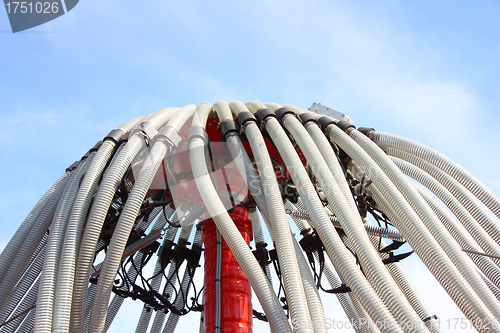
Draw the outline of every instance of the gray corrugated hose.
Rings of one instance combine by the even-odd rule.
[[[300,272],[296,256],[288,255],[294,251],[294,246],[281,195],[269,154],[260,131],[254,122],[244,128],[252,150],[259,173],[260,180],[265,197],[277,252],[283,277],[283,281],[291,316],[292,323],[297,327],[296,332],[314,332],[313,328],[318,325],[309,325],[312,321],[311,316],[308,309]],[[227,103],[217,102],[214,106],[214,110],[218,113],[220,121],[232,120],[232,115]],[[232,135],[226,138],[228,145],[235,146],[234,151],[244,151],[240,138],[236,135]],[[233,111],[238,106],[243,110],[248,111],[242,102],[233,102]],[[318,318],[322,323],[325,318]],[[225,113],[221,112],[224,109]],[[239,155],[235,153],[232,155]]]
[[[248,247],[245,241],[231,219],[224,206],[220,200],[210,178],[205,161],[204,141],[200,138],[195,137],[190,140],[189,149],[191,165],[195,181],[201,196],[215,224],[220,231],[229,248],[237,260],[259,300],[270,324],[271,330],[277,332],[291,332],[290,326],[273,289],[254,256]],[[205,109],[201,109],[196,114],[192,126],[200,126],[204,129],[209,110]]]
[[[364,150],[350,137],[335,125],[331,125],[326,129],[331,139],[351,157],[355,162],[359,164],[367,175],[394,209],[402,222],[396,220],[394,225],[403,235],[413,249],[469,319],[474,320],[494,317],[475,294],[471,293],[469,285],[450,261],[427,229],[420,220],[407,201],[388,177]]]
[[[283,129],[275,118],[268,117],[265,126],[267,132],[276,146],[288,169],[299,194],[303,201],[311,217],[316,230],[326,249],[328,254],[335,264],[341,271],[357,298],[375,322],[384,322],[392,328],[384,327],[383,331],[402,332],[401,328],[387,309],[374,290],[355,264],[354,260],[343,244],[325,212],[313,186],[294,148]],[[265,105],[256,101],[245,103],[249,110],[253,113],[266,107]]]
[[[349,134],[374,160],[386,173],[403,195],[449,258],[487,308],[493,314],[495,318],[500,318],[500,304],[494,295],[481,278],[476,270],[472,265],[469,259],[430,208],[425,201],[414,188],[409,180],[393,162],[381,148],[363,134],[351,127]]]
[[[500,199],[496,196],[476,178],[466,170],[455,162],[437,151],[427,146],[415,141],[397,135],[374,131],[372,136],[375,143],[400,149],[422,158],[431,163],[453,177],[475,195],[500,219]]]
[[[93,332],[101,332],[105,324],[106,311],[114,279],[129,235],[145,196],[157,172],[159,167],[168,151],[172,152],[172,147],[170,143],[162,139],[158,139],[154,144],[136,180],[121,214],[111,240],[101,271],[94,298],[89,325],[89,330]],[[186,105],[177,111],[166,125],[174,128],[174,131],[182,126],[185,121],[192,115],[196,107],[193,105]]]

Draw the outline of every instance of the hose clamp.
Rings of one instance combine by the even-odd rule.
[[[183,142],[182,138],[172,126],[168,125],[167,125],[163,127],[162,127],[159,132],[158,131],[157,138],[158,140],[162,139],[166,142],[171,146],[177,149],[179,149]]]
[[[334,124],[338,121],[326,116],[321,116],[321,117],[317,119],[317,123],[320,127],[322,131],[326,133],[327,128],[332,124]]]
[[[270,110],[266,108],[263,108],[261,109],[255,113],[255,117],[257,118],[257,125],[261,128],[259,129],[263,130],[265,126],[265,124],[269,119],[271,117],[277,118],[276,114]]]
[[[337,122],[334,124],[345,132],[347,132],[349,128],[353,128],[355,129],[356,127],[348,122],[343,120],[341,120]]]
[[[129,140],[132,135],[139,133],[137,134],[139,134],[143,136],[146,141],[146,144],[149,146],[152,141],[152,140],[158,133],[158,131],[154,125],[149,121],[144,121],[134,128],[131,132],[129,136]]]
[[[373,132],[375,132],[375,129],[373,128],[363,127],[359,127],[357,130],[366,136],[371,139],[373,139]]]
[[[291,110],[289,108],[283,107],[281,108],[276,110],[275,112],[276,116],[280,123],[281,124],[286,116],[291,116],[289,115],[295,116],[295,113]]]
[[[78,160],[73,163],[64,171],[69,172],[70,172],[74,170],[78,167],[81,162],[81,160]]]
[[[316,123],[317,125],[317,120],[313,113],[309,112],[304,112],[298,116],[302,123],[304,127],[306,127],[310,125],[310,123]]]
[[[208,134],[207,134],[205,129],[203,127],[199,126],[194,126],[189,129],[188,134],[188,144],[189,146],[194,139],[201,139],[204,143],[206,145],[208,144],[209,140]]]
[[[220,130],[221,134],[221,139],[222,141],[226,141],[227,136],[231,133],[233,133],[233,135],[239,135],[239,129],[238,125],[235,121],[231,120],[228,120],[223,122],[219,123],[218,130]]]
[[[113,130],[109,132],[109,134],[105,137],[104,137],[103,141],[109,140],[114,141],[115,144],[118,144],[124,136],[125,134],[123,130],[119,129],[113,129]]]

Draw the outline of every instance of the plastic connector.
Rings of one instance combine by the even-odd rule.
[[[291,110],[289,108],[283,107],[275,111],[276,116],[280,123],[282,123],[283,119],[286,115],[291,115],[295,116],[295,113]]]
[[[195,139],[201,139],[204,143],[205,145],[208,144],[209,140],[208,134],[207,134],[205,129],[203,127],[199,126],[194,126],[189,129],[188,134],[188,144],[189,144]]]
[[[331,118],[326,116],[323,116],[317,119],[317,123],[320,127],[323,132],[325,132],[326,131],[328,126],[332,124],[335,124],[337,121]]]
[[[317,123],[316,117],[311,113],[309,112],[305,112],[301,114],[300,113],[299,118],[305,128],[306,126],[306,124],[313,123]]]
[[[277,118],[276,114],[270,110],[266,108],[262,108],[264,109],[261,109],[255,113],[255,117],[257,118],[257,125],[262,129],[265,123],[267,118],[272,117]]]
[[[114,141],[117,145],[122,139],[125,135],[125,133],[120,129],[113,129],[113,130],[109,132],[109,134],[105,137],[104,137],[103,141],[110,140]]]
[[[162,127],[158,133],[157,136],[157,140],[163,140],[170,145],[170,146],[176,148],[174,149],[179,149],[182,144],[183,140],[182,138],[172,126],[167,125],[163,127]]]
[[[257,119],[255,117],[251,112],[247,111],[242,111],[244,112],[240,112],[236,119],[237,124],[241,127],[243,127],[245,126],[247,122],[253,122],[257,123]]]
[[[138,125],[138,128],[146,138],[150,141],[158,134],[158,131],[154,125],[149,121],[145,121]]]
[[[238,135],[239,135],[239,129],[238,125],[235,121],[231,120],[226,121],[222,122],[218,125],[220,126],[221,136],[222,141],[226,141],[227,135],[231,133]]]
[[[370,138],[370,135],[376,130],[373,128],[363,127],[359,127],[357,130],[369,138]]]
[[[341,120],[337,122],[336,125],[345,132],[350,128],[357,128],[352,124],[348,123],[347,121]]]

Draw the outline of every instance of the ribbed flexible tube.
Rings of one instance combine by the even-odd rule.
[[[28,215],[0,254],[0,282],[2,281],[3,277],[9,268],[12,262],[22,246],[27,237],[46,205],[50,200],[56,188],[60,182],[66,182],[68,177],[70,176],[70,173],[65,173],[57,180],[38,202]]]
[[[352,244],[364,271],[368,279],[396,319],[405,326],[411,326],[406,324],[417,322],[419,318],[402,293],[396,285],[372,245],[364,228],[363,223],[354,202],[352,195],[348,196],[350,203],[341,189],[316,145],[298,119],[292,116],[285,115],[282,120],[284,127],[289,131],[296,141],[309,164],[341,225]],[[424,332],[428,330],[416,326],[414,332]],[[331,164],[338,163],[337,159],[327,161]],[[341,177],[342,183],[345,183],[345,178]],[[339,165],[338,172],[342,173]],[[267,123],[271,124],[272,119]]]
[[[435,213],[455,239],[462,249],[470,250],[481,253],[481,249],[474,242],[464,231],[450,214],[433,198],[419,187],[415,186],[416,189]],[[492,258],[467,252],[467,254],[480,270],[493,282],[495,286],[500,287],[500,269],[493,263]]]
[[[15,285],[25,270],[32,258],[34,252],[50,225],[59,200],[67,184],[67,181],[62,181],[57,184],[53,193],[31,229],[19,251],[13,260],[8,271],[5,273],[4,278],[0,284],[0,308],[4,305],[7,298]],[[86,160],[91,159],[91,156]]]
[[[373,133],[373,140],[375,143],[400,149],[422,158],[439,168],[457,180],[461,184],[474,194],[487,207],[500,219],[500,199],[496,196],[476,178],[466,170],[455,162],[437,151],[427,146],[412,140],[392,134],[375,131]]]
[[[385,266],[393,278],[394,280],[422,321],[425,321],[425,323],[430,332],[443,332],[439,327],[439,324],[433,316],[416,289],[413,284],[404,271],[401,265],[397,262],[386,264]],[[370,240],[375,249],[387,247],[387,244],[383,239],[370,235]],[[390,256],[386,253],[379,253],[380,259],[386,259]],[[372,225],[368,219],[362,219],[367,225]]]
[[[256,247],[256,249],[259,244],[261,244],[265,243],[264,238],[262,231],[261,220],[259,214],[256,210],[252,213],[249,208],[249,210],[248,217],[251,219],[252,223],[252,230]],[[265,273],[267,277],[271,284],[272,286],[272,281],[270,268],[268,264],[264,268]],[[272,236],[271,239],[273,239]]]
[[[416,180],[433,192],[451,211],[455,215],[485,252],[492,255],[500,256],[500,246],[494,242],[488,234],[459,202],[455,198],[447,189],[427,173],[413,164],[392,156],[391,158],[394,162],[401,170],[402,172]],[[500,260],[494,259],[498,266],[500,264]]]
[[[128,239],[129,235],[145,196],[159,167],[169,148],[164,140],[157,140],[154,144],[143,166],[131,191],[113,234],[101,272],[94,299],[89,326],[89,330],[93,332],[101,332],[104,327],[107,306],[112,288],[112,284],[118,268],[124,248]],[[167,126],[171,123],[177,126],[181,125],[180,119],[186,119],[190,117],[195,109],[195,105],[188,105],[181,108],[170,120]]]
[[[36,305],[36,300],[38,292],[39,284],[40,280],[37,279],[19,305],[7,321],[5,325],[1,327],[1,333],[7,333],[14,332],[19,326],[24,319],[28,314],[29,310],[34,308]]]
[[[166,284],[163,291],[163,296],[167,298],[169,301],[172,299],[175,286],[177,284],[177,280],[174,276],[177,270],[178,271],[180,267],[178,268],[175,261],[173,259],[170,263]],[[166,313],[163,311],[157,311],[151,328],[150,333],[160,333],[162,330],[166,316]],[[184,243],[189,239],[193,226],[192,224],[182,227],[177,244]],[[174,213],[174,217],[181,215],[176,213]]]
[[[22,299],[25,295],[28,290],[33,284],[37,278],[43,267],[43,262],[46,252],[46,248],[47,236],[44,236],[37,249],[34,254],[34,258],[15,287],[10,294],[5,305],[1,308],[0,315],[0,325],[2,325]]]
[[[403,223],[394,222],[396,227],[403,235],[410,245],[452,298],[466,316],[471,320],[479,318],[493,318],[492,314],[475,294],[471,293],[469,285],[448,258],[406,200],[389,178],[363,149],[349,136],[336,126],[330,125],[327,129],[330,138],[344,150],[355,162],[360,164],[368,176],[394,209]]]
[[[182,295],[188,296],[189,290],[191,286],[191,281],[193,277],[194,271],[190,271],[186,265],[180,288],[181,295],[178,295],[174,307],[180,311],[183,307],[186,301]],[[176,314],[171,312],[168,318],[163,331],[165,333],[173,333],[178,323],[180,316]],[[201,248],[203,243],[201,234],[201,230],[196,230],[193,242],[192,249]]]
[[[90,166],[90,160],[86,164],[81,164],[73,173],[57,207],[52,223],[47,248],[47,254],[43,266],[43,270],[40,279],[40,285],[34,327],[37,332],[50,332],[52,327],[53,306],[55,293],[55,289],[61,253],[69,217],[77,194],[80,182]],[[95,156],[91,154],[91,159]]]
[[[259,172],[260,180],[265,197],[277,252],[282,273],[282,277],[292,322],[297,327],[294,331],[301,332],[313,332],[311,325],[312,320],[309,311],[302,283],[302,279],[296,256],[290,256],[294,251],[294,246],[289,225],[286,216],[281,195],[270,157],[263,138],[260,131],[255,123],[251,123],[244,129],[252,150],[257,167]],[[230,147],[234,147],[232,150],[232,156],[239,156],[244,149],[240,139],[237,135],[231,135],[226,139]],[[228,116],[232,118],[231,112],[227,103],[221,102],[216,102],[213,109],[218,113],[221,122],[227,120]],[[222,118],[225,113],[227,118]],[[323,331],[318,329],[318,332]]]
[[[333,226],[330,222],[302,164],[295,150],[289,140],[286,134],[275,118],[269,117],[266,123],[266,129],[272,140],[276,146],[288,169],[299,193],[311,217],[316,230],[326,249],[328,254],[339,268],[347,280],[349,285],[360,302],[375,322],[383,322],[391,325],[390,332],[402,332],[402,330],[356,265],[353,258],[348,252],[339,237]],[[245,103],[250,111],[254,113],[265,106],[261,103],[256,101]],[[383,330],[388,332],[387,325]]]
[[[448,191],[452,193],[455,197],[467,210],[487,233],[490,237],[494,239],[497,244],[500,244],[500,225],[495,221],[490,216],[481,206],[479,202],[459,183],[447,174],[433,165],[418,157],[409,153],[389,147],[386,148],[388,154],[406,161],[418,167],[426,172],[442,184]],[[476,227],[475,229],[480,229]]]
[[[68,332],[70,327],[70,319],[76,263],[76,258],[79,248],[83,226],[85,222],[92,199],[105,168],[115,151],[116,142],[111,139],[105,139],[95,156],[80,185],[78,193],[73,206],[64,239],[56,286],[54,304],[53,325],[52,330],[55,332]],[[117,128],[125,133],[132,128],[135,122],[131,120]]]
[[[224,206],[220,200],[209,176],[204,156],[204,143],[201,139],[195,138],[190,140],[189,149],[191,165],[196,184],[200,193],[201,197],[216,225],[241,267],[257,296],[263,308],[269,322],[272,331],[281,332],[291,332],[291,330],[284,313],[274,291],[248,246],[231,219]]]
[[[386,154],[381,148],[363,134],[353,128],[349,134],[376,162],[386,173],[399,189],[403,195],[452,262],[469,284],[477,295],[496,318],[500,318],[500,304],[483,281],[465,253],[464,253],[450,234],[439,220],[425,201],[414,188],[412,184]]]

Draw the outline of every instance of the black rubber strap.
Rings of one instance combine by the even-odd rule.
[[[283,107],[275,111],[276,116],[280,123],[282,123],[283,119],[284,116],[289,115],[295,115],[295,113],[291,110],[285,107]]]
[[[255,117],[257,118],[257,124],[262,130],[263,121],[265,124],[265,120],[270,117],[272,117],[277,118],[276,114],[270,110],[266,108],[263,108],[261,109],[255,113]]]
[[[221,137],[222,141],[226,141],[227,135],[232,132],[236,134],[239,134],[239,129],[238,125],[235,121],[231,120],[227,120],[229,121],[225,121],[219,124],[221,133]]]
[[[115,129],[111,131],[110,131],[108,135],[105,137],[104,137],[103,141],[110,140],[114,141],[116,144],[120,142],[125,135],[125,133],[120,129]]]
[[[310,122],[318,123],[317,122],[316,117],[311,113],[309,112],[305,112],[301,114],[300,113],[299,118],[304,126]]]
[[[175,129],[171,126],[168,126],[168,125],[161,128],[157,135],[157,139],[161,139],[165,140],[168,144],[177,149],[180,147],[183,141],[182,139]]]
[[[209,139],[208,135],[203,127],[199,126],[194,126],[189,129],[188,134],[188,143],[190,144],[192,140],[196,139],[197,138],[201,139],[204,143],[205,145],[209,143]]]
[[[355,126],[354,125],[347,122],[343,120],[341,120],[337,122],[336,125],[345,132],[349,128],[355,128]]]
[[[337,122],[331,118],[326,116],[323,116],[317,119],[317,124],[319,125],[323,132],[325,132],[328,126]]]

